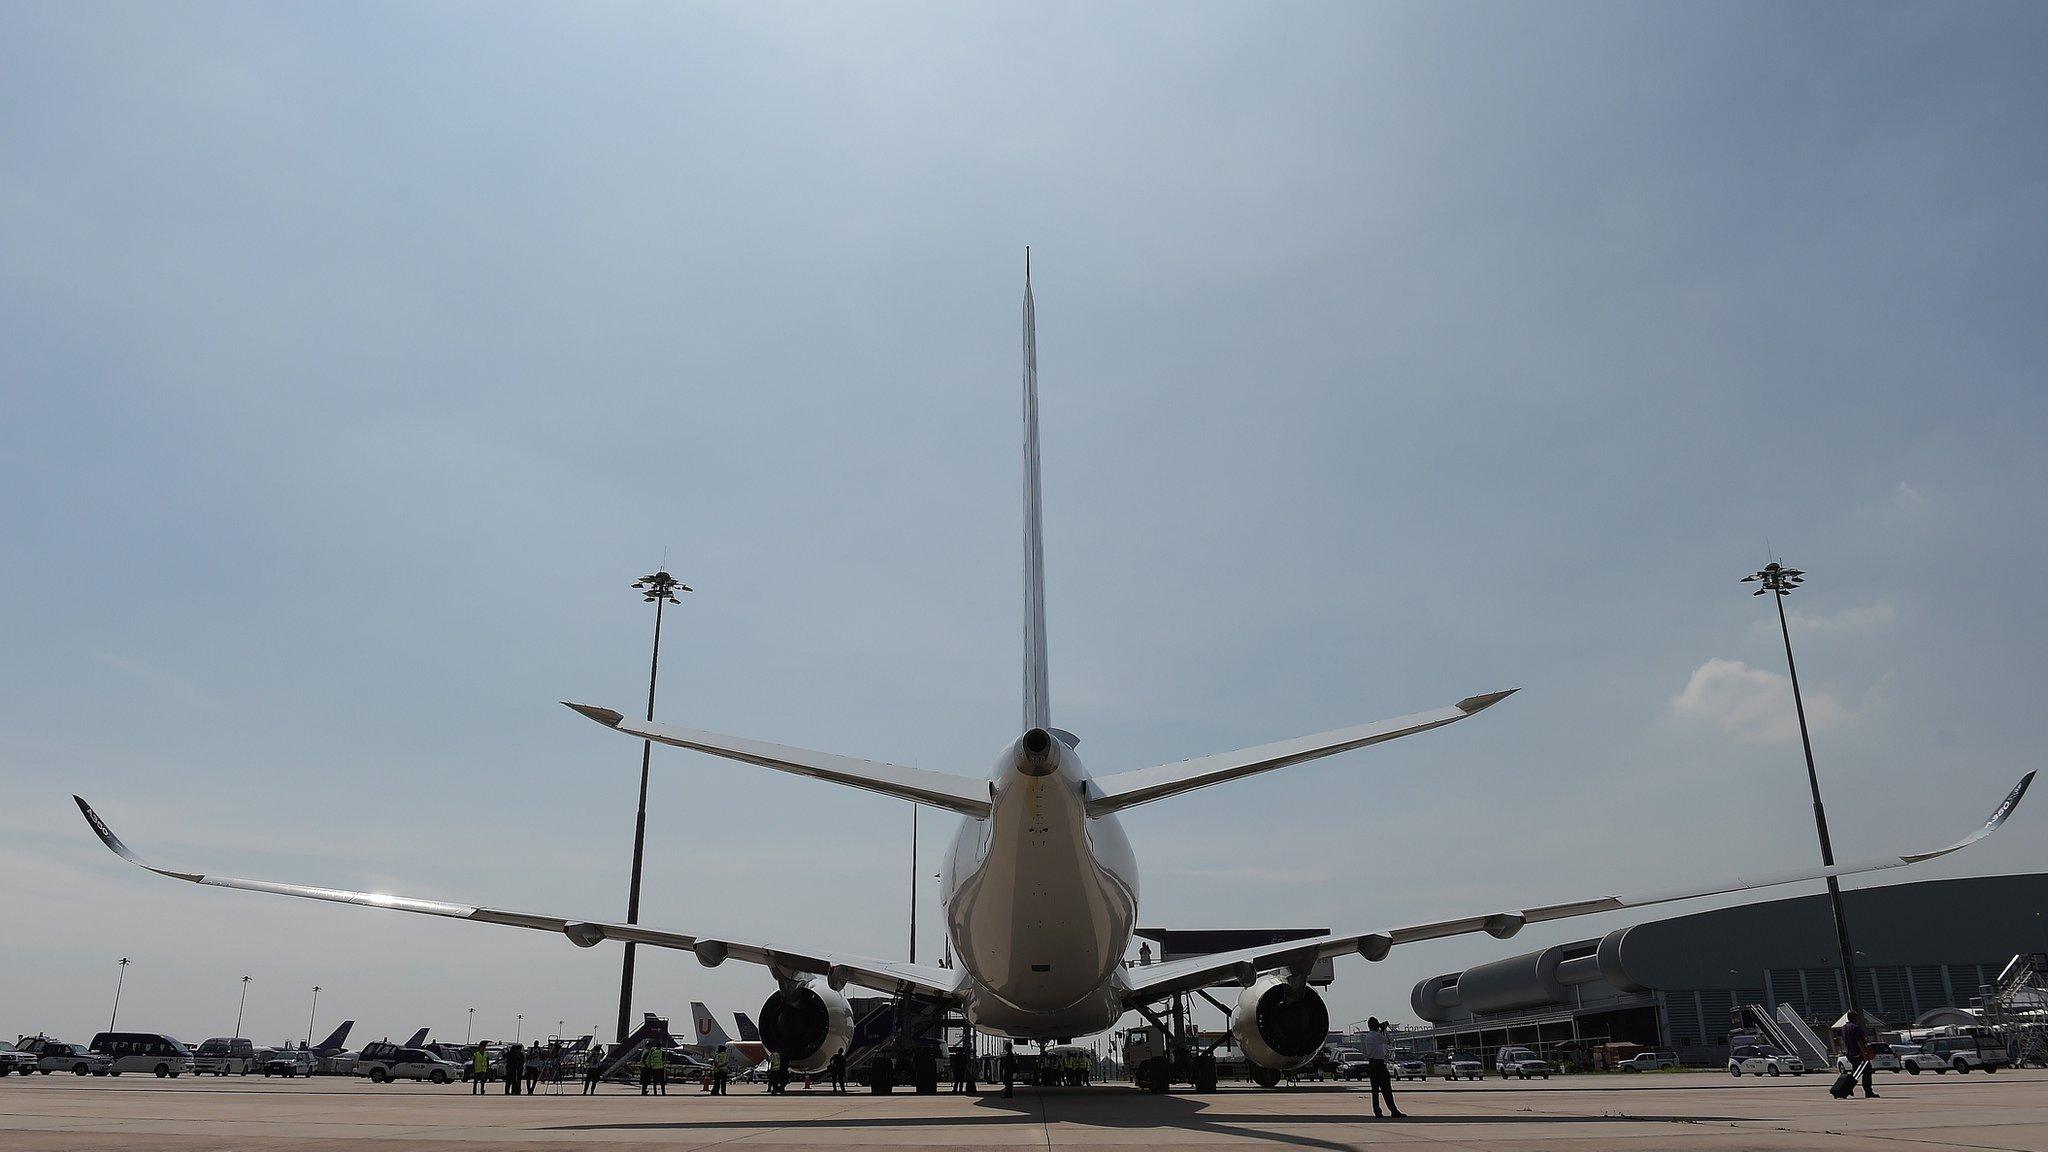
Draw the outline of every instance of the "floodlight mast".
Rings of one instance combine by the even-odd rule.
[[[653,721],[664,605],[681,603],[673,593],[693,591],[690,587],[679,582],[665,568],[637,579],[631,586],[642,593],[643,602],[654,603],[657,608],[650,671],[646,720]],[[651,749],[651,741],[643,741],[643,748],[629,890],[628,924],[638,924]],[[624,1043],[629,1033],[636,952],[636,943],[629,941],[624,944],[620,998],[617,1023],[617,1042]]]
[[[1772,594],[1778,613],[1800,731],[1823,866],[1832,867],[1835,863],[1825,811],[1818,783],[1807,720],[1793,653],[1783,600],[1803,584],[1804,571],[1783,566],[1774,561],[1758,571],[1742,578],[1742,582],[1758,583],[1752,595]],[[1852,948],[1838,879],[1830,875],[1826,881],[1844,979],[1848,1017],[1860,1021],[1861,1015]]]

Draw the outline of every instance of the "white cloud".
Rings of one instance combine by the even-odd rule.
[[[1733,660],[1712,658],[1693,671],[1684,689],[1669,700],[1668,710],[1675,719],[1713,725],[1737,740],[1753,743],[1778,743],[1798,739],[1798,727],[1788,676]],[[1805,692],[1807,717],[1813,730],[1824,731],[1842,726],[1851,716],[1847,708],[1825,690]]]

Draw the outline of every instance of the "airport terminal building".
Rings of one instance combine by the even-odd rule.
[[[1414,986],[1410,1004],[1426,1030],[1404,1033],[1403,1041],[1427,1047],[1489,1050],[1498,1045],[1624,1042],[1674,1049],[1691,1062],[1724,1059],[1732,1020],[1741,1005],[1789,1006],[1822,1029],[1844,1014],[1846,1003],[1831,913],[1822,893],[1654,921],[1429,978]],[[2048,949],[2048,873],[1917,882],[1843,892],[1862,1005],[1892,1028],[1904,1028],[1941,1009],[1973,1007],[2014,955]]]

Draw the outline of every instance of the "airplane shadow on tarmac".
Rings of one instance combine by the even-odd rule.
[[[883,1116],[839,1115],[810,1118],[630,1121],[549,1126],[542,1131],[626,1131],[760,1129],[775,1130],[963,1127],[987,1124],[1073,1124],[1101,1128],[1174,1129],[1196,1134],[1277,1141],[1293,1145],[1351,1152],[1353,1145],[1268,1130],[1261,1125],[1390,1125],[1397,1126],[1463,1124],[1733,1123],[1744,1118],[1699,1115],[1647,1116],[1604,1114],[1487,1113],[1454,1115],[1409,1115],[1401,1120],[1383,1119],[1370,1113],[1250,1111],[1231,1110],[1229,1100],[1199,1099],[1174,1095],[1158,1096],[1127,1089],[1021,1090],[1014,1099],[987,1092],[976,1101],[977,1114],[962,1116]],[[1057,1113],[1047,1115],[1047,1098],[1056,1100]]]

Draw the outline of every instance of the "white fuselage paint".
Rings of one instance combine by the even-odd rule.
[[[1088,776],[1075,750],[1055,740],[1056,768],[1041,777],[1025,771],[1021,739],[999,759],[991,778],[992,806],[988,819],[964,819],[947,854],[941,880],[947,928],[955,959],[969,978],[963,992],[968,1021],[981,1032],[1017,1039],[1064,1039],[1106,1030],[1125,1012],[1123,965],[1136,920],[1138,889],[1135,860],[1128,840],[1114,815],[1090,817],[1086,808]]]

